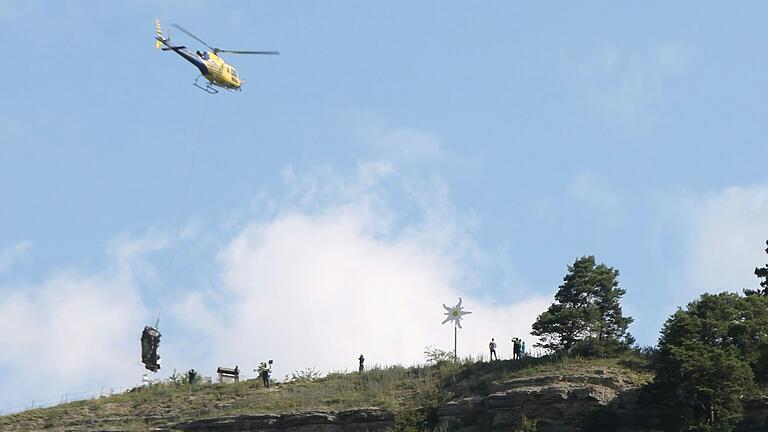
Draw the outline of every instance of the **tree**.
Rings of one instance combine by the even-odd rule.
[[[533,325],[533,335],[541,337],[541,341],[536,345],[556,352],[564,352],[584,354],[605,354],[626,349],[635,341],[627,330],[633,319],[623,315],[619,299],[627,292],[618,285],[619,271],[604,264],[595,265],[595,256],[585,256],[577,259],[570,267],[555,296],[555,301],[545,312],[538,316],[537,320]]]
[[[659,349],[654,366],[657,375],[649,388],[654,400],[664,401],[667,414],[666,424],[669,430],[698,430],[731,431],[740,420],[743,414],[742,399],[755,391],[755,374],[765,374],[768,321],[768,301],[763,297],[751,296],[743,297],[736,294],[726,292],[716,295],[704,294],[696,301],[689,303],[685,310],[680,309],[667,320],[663,328],[659,342]]]
[[[759,268],[755,268],[754,273],[759,279],[763,280],[759,282],[762,289],[755,290],[749,289],[745,289],[744,292],[747,295],[757,295],[768,296],[768,263],[763,267]],[[768,248],[764,251],[768,254]],[[768,239],[765,244],[768,246]]]

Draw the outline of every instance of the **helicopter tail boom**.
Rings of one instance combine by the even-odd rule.
[[[165,36],[162,30],[159,19],[156,19],[156,48],[161,49],[163,49],[163,44],[168,45],[167,43],[170,39],[166,37]]]

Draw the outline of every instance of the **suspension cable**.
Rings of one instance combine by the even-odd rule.
[[[165,284],[161,292],[160,305],[155,325],[155,329],[159,329],[159,322],[164,306],[166,293],[172,280],[172,272],[177,253],[179,239],[181,234],[182,224],[185,220],[191,187],[191,183],[202,140],[202,135],[205,128],[205,121],[207,116],[208,98],[207,94],[204,98],[202,114],[197,133],[193,142],[193,154],[185,184],[183,197],[174,235],[171,246],[171,254],[168,266],[165,280]]]

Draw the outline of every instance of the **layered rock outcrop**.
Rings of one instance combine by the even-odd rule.
[[[538,432],[581,432],[596,428],[621,432],[646,432],[662,430],[661,416],[640,404],[640,383],[608,371],[596,370],[589,374],[562,376],[539,376],[501,381],[490,383],[483,394],[462,398],[440,405],[436,411],[437,419],[443,430],[459,432],[513,431],[520,425],[523,417],[538,420]],[[197,420],[174,425],[173,430],[193,432],[265,431],[271,432],[384,432],[394,424],[394,414],[380,409],[361,409],[338,412],[315,412],[257,415],[244,415]],[[745,402],[745,415],[739,431],[768,431],[768,398]]]
[[[512,430],[520,424],[523,417],[538,420],[538,428],[540,432],[569,432],[582,430],[579,425],[587,415],[597,408],[613,405],[625,415],[635,411],[636,396],[632,393],[638,388],[637,383],[599,371],[592,375],[564,376],[546,376],[515,379],[493,383],[490,387],[490,393],[485,396],[474,396],[454,401],[441,405],[436,412],[440,422],[451,430],[467,432]]]
[[[236,432],[244,431],[279,432],[384,432],[392,426],[394,419],[393,413],[377,409],[360,409],[338,412],[308,412],[298,413],[254,415],[243,415],[199,420],[181,423],[174,426],[174,430],[189,432]]]
[[[516,379],[494,383],[490,388],[490,393],[484,396],[473,396],[449,402],[438,407],[437,413],[440,424],[449,430],[459,432],[502,431],[514,430],[521,424],[523,416],[538,420],[538,432],[584,432],[592,430],[609,430],[617,432],[646,432],[661,431],[663,426],[661,413],[654,411],[640,402],[640,385],[623,377],[612,375],[603,371],[596,371],[591,375],[563,376],[546,376]],[[744,418],[737,430],[747,432],[768,431],[768,397],[744,402]]]

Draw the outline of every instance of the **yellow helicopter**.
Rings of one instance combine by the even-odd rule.
[[[156,47],[165,51],[174,51],[199,69],[201,73],[195,80],[194,85],[199,88],[211,94],[218,93],[217,86],[231,91],[240,90],[245,81],[238,74],[237,70],[226,62],[218,55],[219,53],[248,54],[279,55],[279,51],[248,51],[224,50],[213,47],[179,25],[171,24],[176,28],[190,36],[210,49],[210,52],[204,51],[191,52],[184,46],[171,45],[170,38],[165,36],[162,30],[159,19],[156,19]],[[204,87],[197,82],[202,76],[207,80]]]

